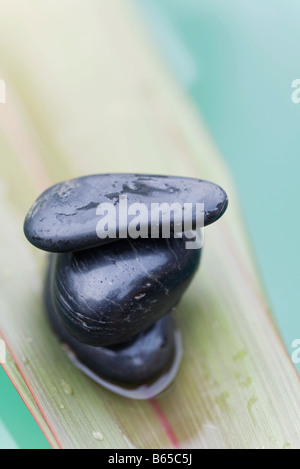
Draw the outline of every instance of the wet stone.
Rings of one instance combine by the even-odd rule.
[[[181,239],[174,234],[176,222],[183,225],[187,222],[193,230],[196,226],[196,204],[204,204],[204,225],[208,225],[219,219],[226,210],[228,202],[226,193],[218,185],[200,179],[163,176],[124,174],[106,174],[83,177],[59,183],[45,191],[32,206],[24,222],[24,231],[27,238],[36,247],[54,253],[50,257],[45,288],[45,302],[47,315],[51,325],[75,365],[101,385],[124,396],[136,398],[148,398],[163,390],[173,379],[178,370],[181,357],[181,344],[180,335],[175,327],[172,313],[195,275],[200,261],[201,249],[186,249],[186,232]],[[138,236],[134,239],[126,234],[132,220],[122,217],[125,199],[127,206],[143,203],[147,209],[144,213],[139,213],[139,230],[152,228],[153,224],[149,217],[151,204],[180,203],[179,218],[171,217],[170,236],[165,239],[161,235],[164,227],[160,217],[156,225],[157,239]],[[115,208],[117,226],[114,238],[106,238],[104,228],[99,228],[99,204],[108,204]],[[60,386],[66,394],[72,395],[72,388],[63,379]],[[124,392],[118,385],[137,386],[137,392]],[[193,204],[193,210],[180,209],[185,204]],[[109,386],[103,379],[109,380]]]
[[[125,220],[123,216],[119,216],[120,199],[126,197],[128,207],[135,203],[143,203],[147,208],[147,214],[141,215],[140,230],[146,227],[150,230],[151,221],[149,216],[151,203],[178,203],[182,206],[186,203],[194,204],[194,210],[189,214],[182,212],[182,218],[194,227],[196,223],[195,203],[204,203],[204,224],[209,225],[218,219],[224,212],[227,206],[227,197],[222,188],[212,182],[191,178],[164,176],[124,174],[105,174],[82,177],[57,184],[49,188],[39,197],[30,210],[25,220],[24,227],[25,235],[31,243],[40,249],[52,252],[65,252],[85,249],[98,246],[107,242],[107,238],[100,238],[96,228],[101,216],[97,214],[97,209],[100,203],[112,203],[116,210],[116,238],[126,237],[123,232],[127,230],[129,218]]]
[[[52,287],[53,305],[60,320],[69,333],[78,340],[87,344],[97,346],[106,346],[125,342],[147,328],[177,304],[193,277],[199,265],[201,250],[185,250],[185,240],[177,239],[161,239],[155,240],[140,239],[133,241],[125,240],[84,251],[54,255],[50,283]]]
[[[159,320],[153,325],[127,342],[115,346],[107,347],[96,347],[80,342],[71,335],[67,331],[60,321],[55,310],[50,292],[49,284],[46,285],[46,308],[48,317],[52,327],[62,343],[67,344],[71,351],[82,364],[99,376],[113,381],[130,385],[136,385],[145,384],[159,376],[167,369],[171,366],[175,351],[174,336],[174,321],[172,315],[168,314]]]

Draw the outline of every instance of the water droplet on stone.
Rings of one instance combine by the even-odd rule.
[[[144,296],[145,298],[146,293],[139,293],[139,294],[135,296],[135,300],[139,300],[143,298]]]

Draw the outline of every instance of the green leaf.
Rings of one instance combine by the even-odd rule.
[[[63,0],[58,3],[49,0],[25,2],[11,0],[2,6],[0,25],[3,40],[0,46],[2,73],[7,85],[7,104],[0,104],[0,150],[1,154],[0,213],[2,224],[0,235],[0,330],[10,352],[5,368],[53,447],[74,448],[168,448],[178,446],[188,448],[299,448],[299,384],[298,377],[275,329],[259,279],[243,223],[233,182],[198,113],[173,78],[145,33],[143,24],[130,1],[114,0],[93,1]],[[184,357],[178,376],[170,388],[160,396],[149,401],[134,401],[113,394],[94,383],[73,366],[55,338],[45,318],[42,300],[42,289],[47,256],[29,245],[22,232],[23,219],[32,202],[50,184],[79,175],[114,171],[154,173],[195,176],[211,180],[223,186],[229,195],[230,207],[222,220],[206,229],[206,244],[200,270],[181,302],[176,314],[183,336]]]

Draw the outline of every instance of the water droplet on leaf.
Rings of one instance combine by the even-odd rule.
[[[60,385],[63,390],[65,394],[70,395],[74,394],[73,393],[73,391],[71,387],[66,381],[62,380],[61,379]]]
[[[93,431],[92,434],[95,440],[96,439],[98,441],[103,441],[103,435],[101,433],[97,431]]]

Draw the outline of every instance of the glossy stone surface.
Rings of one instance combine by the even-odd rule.
[[[74,364],[101,385],[118,394],[136,399],[150,398],[163,390],[171,383],[179,369],[182,351],[180,334],[175,328],[171,313],[190,283],[199,265],[201,249],[189,241],[188,231],[196,226],[196,203],[204,204],[204,225],[209,225],[222,216],[228,205],[227,195],[220,187],[210,182],[197,179],[180,177],[124,174],[107,174],[82,177],[61,183],[47,189],[33,205],[24,222],[24,232],[29,241],[38,248],[55,253],[50,256],[45,291],[45,302],[48,319]],[[106,230],[99,209],[101,203],[108,203],[117,223],[114,230],[110,225],[108,230],[112,237],[104,238]],[[170,220],[152,219],[151,203],[159,205],[167,203],[169,208],[163,208],[164,213],[169,212]],[[129,214],[127,208],[139,202],[145,205]],[[178,219],[169,207],[175,203],[179,204]],[[133,237],[127,231],[132,225],[135,221],[137,236]],[[170,236],[163,235],[166,222],[170,227]],[[186,230],[182,238],[176,236],[173,231],[184,231],[183,226]],[[151,227],[156,229],[157,238],[153,239]],[[124,217],[124,201],[126,199],[126,216]],[[137,235],[146,231],[148,235],[143,237]],[[183,204],[190,204],[191,211]]]
[[[179,202],[183,207],[183,203],[204,203],[204,224],[208,225],[220,218],[226,209],[228,203],[226,194],[222,188],[210,182],[192,178],[166,176],[123,174],[107,174],[86,176],[57,184],[48,189],[38,198],[25,219],[24,228],[25,235],[32,244],[41,249],[52,252],[65,252],[91,248],[106,243],[107,239],[102,240],[98,237],[96,229],[100,216],[95,213],[100,203],[113,203],[118,213],[119,201],[119,196],[127,196],[128,205],[135,203],[143,203],[150,209],[150,203],[170,203]],[[140,225],[150,227],[149,217],[145,217]],[[126,228],[121,219],[119,224],[117,234]],[[195,224],[195,211],[191,216],[193,224]]]
[[[69,333],[77,340],[93,346],[105,346],[123,343],[143,331],[168,312],[177,304],[196,271],[199,264],[201,250],[186,250],[184,239],[138,239],[136,240],[124,240],[88,250],[54,255],[52,274],[49,278],[54,308],[61,322]]]
[[[50,283],[47,281],[45,293],[46,306],[48,317],[53,328],[62,343],[67,345],[78,361],[94,373],[100,377],[128,385],[139,385],[146,384],[150,381],[161,375],[171,366],[174,356],[174,321],[172,315],[168,314],[159,320],[153,325],[128,342],[123,344],[110,347],[96,347],[80,342],[68,333],[58,318],[53,304],[51,292]]]

